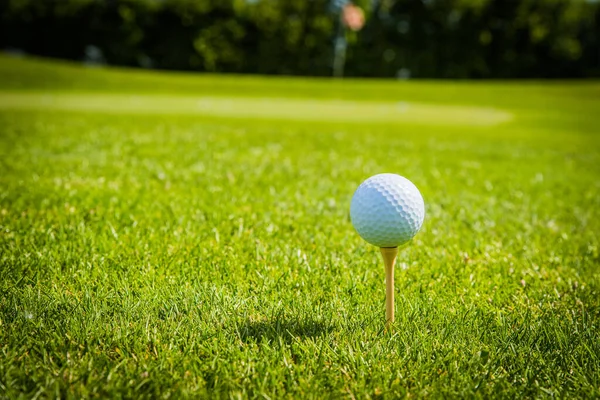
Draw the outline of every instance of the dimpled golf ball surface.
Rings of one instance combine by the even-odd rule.
[[[359,186],[352,199],[350,214],[353,225],[361,237],[370,244],[380,247],[395,247],[410,241],[420,229],[424,219],[424,201],[417,187],[407,179],[401,176],[393,174],[379,174],[368,179]]]

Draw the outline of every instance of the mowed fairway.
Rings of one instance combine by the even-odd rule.
[[[600,82],[411,82],[244,77],[176,74],[90,68],[56,62],[0,57],[0,248],[0,397],[122,397],[311,398],[482,397],[600,397]],[[425,197],[426,217],[423,229],[401,253],[396,274],[396,323],[389,332],[384,331],[384,271],[379,250],[363,242],[353,229],[348,214],[352,193],[365,178],[381,172],[394,172],[413,180]]]

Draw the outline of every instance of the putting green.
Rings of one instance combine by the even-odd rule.
[[[57,110],[113,113],[172,114],[219,116],[246,118],[278,119],[295,120],[406,123],[433,125],[449,125],[493,126],[513,119],[512,114],[502,110],[480,107],[407,102],[402,101],[392,102],[293,99],[289,98],[214,97],[153,95],[144,95],[46,92],[0,92],[0,109],[9,110]]]

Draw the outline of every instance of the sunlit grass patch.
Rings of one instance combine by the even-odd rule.
[[[37,92],[39,93],[0,92],[0,108],[5,110],[74,111],[145,114],[171,114],[215,116],[241,118],[300,120],[337,122],[402,123],[412,123],[428,125],[463,125],[486,126],[493,125],[511,120],[513,115],[505,111],[482,107],[419,103],[402,101],[392,102],[274,98],[248,97],[212,97],[115,94]]]

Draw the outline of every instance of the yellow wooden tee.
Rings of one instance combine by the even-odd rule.
[[[398,252],[398,247],[393,247],[391,248],[380,248],[384,260],[386,275],[386,326],[394,322],[394,269]]]

